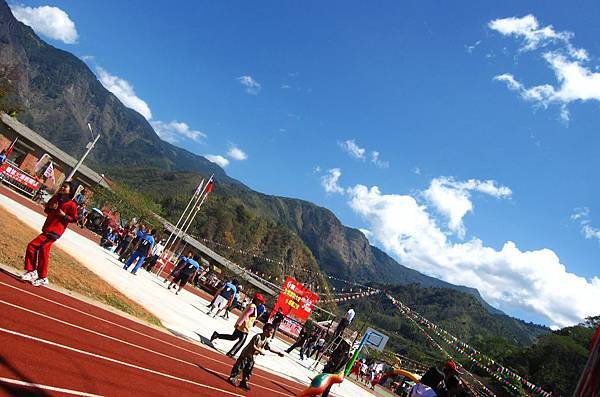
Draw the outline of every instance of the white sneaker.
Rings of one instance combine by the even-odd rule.
[[[21,276],[21,280],[25,281],[29,281],[36,280],[38,276],[37,270],[32,270],[34,271],[27,271],[23,274]]]
[[[36,287],[44,286],[48,286],[49,284],[48,278],[39,278],[33,281],[32,280],[32,285]]]

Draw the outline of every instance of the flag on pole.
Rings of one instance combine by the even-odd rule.
[[[213,183],[212,178],[207,185],[206,190],[206,192],[207,194],[211,192],[213,187]]]
[[[52,161],[50,161],[48,166],[43,174],[45,178],[53,180],[55,183],[54,169]]]
[[[18,137],[14,139],[14,140],[8,148],[6,149],[5,154],[8,157],[12,152],[18,139]]]

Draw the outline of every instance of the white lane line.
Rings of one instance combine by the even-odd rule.
[[[95,394],[86,393],[78,391],[45,385],[36,383],[27,382],[15,379],[0,377],[0,383],[7,383],[27,387],[46,390],[64,393],[77,396],[88,397],[103,397]]]
[[[214,358],[180,346],[161,339],[144,333],[100,317],[94,315],[39,295],[0,281],[0,285],[3,285],[21,292],[70,310],[106,323],[128,331],[156,341],[174,348],[179,349],[206,359],[223,364],[228,365],[228,363]],[[285,383],[286,387],[301,391],[305,389],[300,387]],[[253,377],[257,377],[273,381],[275,379],[259,374],[253,374]],[[77,299],[59,291],[53,290],[55,292],[60,293],[72,299]],[[118,316],[118,314],[108,311],[108,313]],[[175,337],[169,334],[164,334],[168,337]],[[289,383],[294,381],[286,379]],[[199,346],[199,348],[206,349],[205,347]],[[138,324],[145,327],[149,327],[142,324]],[[101,311],[106,309],[97,308]],[[123,318],[129,321],[134,321],[129,319]],[[88,304],[83,301],[80,302]]]
[[[235,396],[244,397],[243,395],[231,392],[187,379],[178,377],[136,365],[97,354],[78,349],[50,341],[0,327],[0,332],[2,332],[38,342],[57,347],[84,355],[92,357],[139,370],[171,379],[184,382],[204,388],[224,393]]]
[[[44,314],[36,312],[2,300],[0,300],[0,303],[32,314],[38,316],[87,332],[132,347],[172,360],[191,366],[198,370],[198,364],[190,362],[158,352],[152,350],[105,334],[79,326]],[[256,387],[262,388],[274,393],[281,394],[289,397],[289,393],[285,393],[251,382],[250,384]],[[205,368],[217,374],[225,376],[229,376],[229,374],[219,372],[213,369]]]

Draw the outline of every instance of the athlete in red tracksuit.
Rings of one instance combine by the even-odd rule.
[[[21,276],[22,280],[31,281],[34,286],[43,286],[48,284],[47,274],[48,270],[48,262],[50,250],[53,244],[65,231],[69,223],[77,222],[77,204],[72,198],[72,193],[75,189],[71,184],[65,183],[61,187],[58,193],[53,196],[46,206],[44,210],[48,215],[42,229],[42,233],[28,244],[25,257],[25,267],[26,273]]]

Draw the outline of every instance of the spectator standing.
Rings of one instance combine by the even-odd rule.
[[[127,227],[125,235],[122,241],[117,250],[119,255],[120,255],[119,260],[124,263],[128,258],[128,254],[132,245],[133,241],[136,236],[138,229],[137,225],[132,223]]]
[[[347,326],[352,322],[355,316],[355,311],[353,306],[351,306],[344,316],[340,321],[334,333],[335,338],[336,337],[342,334]]]
[[[103,237],[101,238],[100,245],[104,248],[110,251],[113,251],[117,245],[117,234],[113,229],[109,227]]]
[[[318,335],[315,333],[311,333],[311,334],[304,344],[300,350],[300,356],[301,360],[304,360],[305,356],[305,354],[308,356],[318,339]]]
[[[3,148],[0,152],[0,165],[2,165],[7,159],[6,150],[4,149]]]
[[[124,262],[131,257],[132,253],[136,251],[138,245],[142,240],[146,234],[146,229],[145,225],[141,224],[135,227],[132,231],[132,239],[130,243],[125,250],[121,253],[120,260]]]
[[[311,352],[309,352],[308,358],[309,358],[313,356],[316,358],[322,351],[325,345],[326,341],[323,335],[320,332],[318,339],[313,348]]]
[[[151,252],[155,242],[154,239],[154,235],[156,234],[156,230],[149,229],[149,233],[145,234],[141,237],[136,249],[128,261],[122,269],[127,270],[137,258],[137,262],[131,273],[135,275],[139,269],[142,265],[145,259]]]
[[[25,272],[20,278],[25,281],[31,281],[33,285],[37,287],[49,285],[47,275],[48,271],[49,255],[53,243],[60,238],[67,228],[69,223],[77,222],[77,206],[73,199],[72,194],[76,189],[76,184],[72,182],[63,184],[60,188],[58,193],[52,197],[44,209],[47,216],[46,220],[42,228],[42,233],[28,244],[25,256]]]
[[[162,255],[164,251],[165,247],[165,240],[161,240],[160,242],[156,243],[152,250],[150,259],[142,266],[149,272],[151,272],[158,260]]]
[[[85,202],[80,206],[78,208],[78,225],[82,228],[84,228],[86,224],[88,219],[87,219],[89,212],[89,210],[86,203]]]
[[[279,307],[273,317],[271,323],[273,324],[274,328],[273,337],[272,337],[274,340],[277,331],[278,329],[285,317],[282,311],[281,307]]]
[[[75,201],[79,207],[80,206],[81,206],[86,202],[87,198],[87,192],[85,188],[83,188],[75,197]]]

